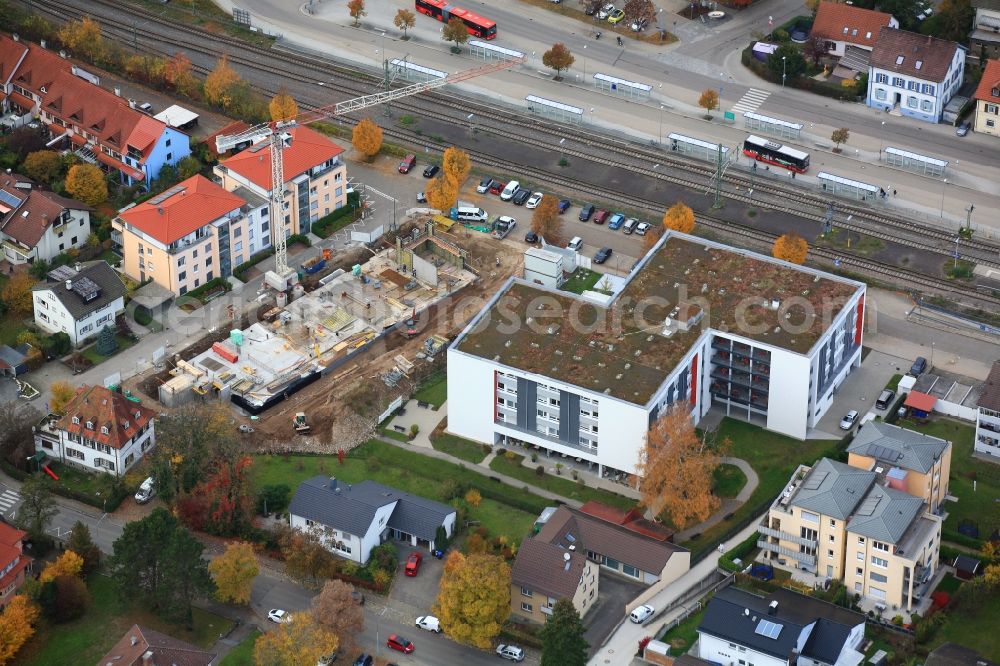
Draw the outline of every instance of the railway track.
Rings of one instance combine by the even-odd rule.
[[[126,43],[142,39],[142,48],[167,57],[180,50],[214,59],[225,51],[233,64],[280,79],[313,85],[323,80],[319,94],[299,97],[304,108],[323,106],[333,102],[327,95],[333,91],[349,99],[381,89],[382,79],[319,56],[310,56],[280,48],[267,49],[246,43],[236,37],[215,34],[168,21],[147,10],[109,0],[90,0],[88,7],[102,6],[116,13],[116,18],[100,17],[105,33]],[[566,127],[534,116],[530,117],[440,90],[395,101],[395,108],[462,123],[469,112],[475,114],[479,131],[523,143],[525,134],[508,129],[527,120],[538,135],[532,137],[533,146],[616,168],[695,190],[706,189],[715,170],[714,165],[694,162],[631,140],[574,127],[570,146],[558,142],[566,138]],[[838,228],[950,257],[955,235],[939,228],[883,215],[850,203],[837,203],[838,210],[852,218],[835,221]],[[822,220],[829,200],[811,193],[777,187],[761,178],[755,179],[753,200],[745,193],[751,180],[741,174],[727,172],[725,197],[817,221]],[[941,294],[960,294],[995,304],[1000,300],[972,285],[959,284],[903,268],[821,248],[811,248],[812,255],[867,273],[923,286]],[[557,184],[584,194],[593,192],[594,185],[518,164],[478,147],[468,150],[478,165],[495,167],[500,172],[524,174],[546,184]],[[773,234],[701,213],[699,217],[710,228],[761,243],[774,238]],[[978,239],[962,240],[963,259],[996,265],[1000,245]],[[33,0],[33,6],[62,22],[89,14],[62,0]],[[448,147],[440,141],[398,126],[383,127],[383,133],[403,142]],[[659,215],[665,202],[618,197],[610,192],[604,197]],[[279,86],[256,86],[265,93],[274,94]],[[194,65],[194,70],[206,75],[210,67]],[[344,117],[339,120],[351,124],[357,121]],[[155,48],[155,43],[165,44],[168,48]],[[146,25],[160,26],[160,30],[149,29]],[[663,165],[677,170],[669,173]]]

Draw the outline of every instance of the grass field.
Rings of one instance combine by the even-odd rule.
[[[732,444],[729,455],[746,460],[758,474],[759,484],[748,500],[727,519],[721,521],[706,531],[681,545],[692,550],[693,560],[700,555],[699,551],[716,546],[723,535],[733,526],[740,524],[753,514],[764,511],[764,505],[779,494],[800,462],[811,464],[824,455],[835,455],[836,442],[831,440],[815,440],[799,441],[742,421],[726,418],[721,423],[717,432],[718,442],[728,438]]]
[[[439,451],[470,462],[474,464],[480,463],[487,455],[480,444],[454,435],[442,432],[434,432],[430,437],[433,448]]]
[[[590,290],[598,283],[603,274],[598,272],[582,268],[576,270],[562,286],[562,290],[574,293],[581,294],[585,291]]]
[[[536,463],[529,468],[522,465],[519,459],[511,460],[503,456],[497,456],[490,463],[490,468],[502,474],[513,477],[524,482],[550,491],[566,498],[583,502],[595,500],[607,505],[623,509],[630,509],[636,505],[636,500],[598,488],[593,488],[574,481],[568,471],[564,472],[565,476],[555,476],[547,472],[544,476],[539,477],[535,471]],[[538,464],[544,464],[544,459]]]
[[[946,642],[953,642],[973,649],[985,656],[995,659],[1000,653],[1000,633],[996,629],[996,618],[1000,617],[1000,594],[984,594],[974,608],[969,607],[949,612],[949,618],[934,637],[927,649],[932,649]]]
[[[43,622],[35,635],[18,654],[12,663],[18,666],[50,666],[54,664],[95,664],[125,633],[134,624],[140,624],[203,648],[211,647],[219,636],[229,630],[232,622],[214,614],[194,608],[194,631],[167,623],[143,606],[141,600],[137,598],[128,603],[121,600],[110,578],[95,574],[87,581],[92,600],[87,612],[82,618],[69,623],[49,626]]]
[[[740,491],[744,488],[747,482],[747,477],[740,468],[734,465],[725,464],[721,464],[714,470],[712,491],[715,495],[721,498],[732,498],[737,496]]]
[[[81,352],[82,356],[90,361],[95,365],[99,364],[130,347],[137,343],[136,341],[120,335],[116,335],[118,346],[114,353],[110,356],[104,356],[98,353],[96,344],[92,345]]]
[[[219,664],[218,666],[254,666],[253,651],[255,640],[261,635],[259,631],[253,630],[251,634],[232,649]]]
[[[372,440],[350,453],[341,466],[335,456],[276,456],[259,455],[254,457],[254,474],[257,487],[281,483],[287,484],[294,489],[302,481],[315,475],[336,476],[342,484],[357,483],[369,479],[418,495],[446,503],[443,482],[451,480],[489,488],[492,495],[498,498],[510,497],[511,505],[485,495],[479,507],[469,507],[468,520],[478,521],[494,536],[505,535],[514,542],[519,542],[532,528],[535,518],[549,502],[523,490],[496,483],[478,472],[376,440]]]
[[[418,390],[414,396],[415,399],[432,404],[437,410],[447,399],[447,377],[444,373],[436,378],[425,384]]]
[[[679,656],[688,652],[697,640],[698,636],[697,629],[705,613],[704,608],[694,613],[677,625],[664,633],[658,640],[667,643],[670,647],[670,655]]]

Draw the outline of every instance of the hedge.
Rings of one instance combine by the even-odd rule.
[[[232,288],[231,284],[225,278],[217,277],[194,289],[186,293],[186,296],[200,300],[210,292],[214,291],[221,287],[226,293]]]
[[[797,78],[790,78],[787,82],[787,86],[796,88],[835,99],[854,102],[859,101],[860,97],[856,86],[845,87],[814,79],[804,75]],[[764,80],[774,83],[780,83],[780,81],[767,66],[766,61],[761,61],[754,59],[752,53],[753,43],[743,50],[741,58],[742,64]]]
[[[261,251],[253,255],[245,262],[237,266],[233,271],[233,276],[240,280],[245,282],[245,274],[255,265],[274,254],[275,251],[273,247],[262,251]]]
[[[742,571],[746,566],[746,561],[739,565],[733,561],[736,559],[744,560],[757,546],[757,542],[760,537],[760,533],[756,531],[745,540],[720,556],[718,562],[718,566],[728,571],[736,573]]]
[[[106,502],[101,498],[61,486],[57,482],[49,485],[52,493],[69,499],[73,499],[110,513],[115,511],[129,494],[123,483],[111,488],[111,493],[107,498]],[[5,460],[0,460],[0,467],[5,473],[19,481],[26,481],[31,474],[15,467]]]
[[[350,223],[354,221],[354,213],[359,209],[360,195],[358,192],[352,192],[347,195],[347,204],[339,208],[312,224],[311,231],[318,236],[325,238],[335,233]]]
[[[307,236],[303,234],[294,234],[287,237],[286,241],[286,245],[291,245],[297,243],[303,244],[308,247],[311,247],[311,242]]]

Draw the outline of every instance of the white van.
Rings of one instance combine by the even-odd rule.
[[[514,194],[516,193],[520,186],[519,181],[513,180],[508,182],[503,190],[500,195],[500,199],[504,201],[508,201],[513,198]]]
[[[457,207],[457,220],[461,222],[474,222],[472,223],[486,222],[489,217],[487,212],[480,208],[476,207],[464,207]]]
[[[155,494],[154,481],[153,477],[147,477],[140,486],[135,495],[135,501],[140,504],[143,504],[149,501]]]
[[[627,219],[622,228],[623,233],[628,235],[634,233],[635,229],[638,224],[638,220],[634,218]]]
[[[567,249],[578,251],[582,248],[583,242],[582,238],[578,237],[574,237],[567,246]]]

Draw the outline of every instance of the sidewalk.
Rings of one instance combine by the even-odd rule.
[[[703,522],[686,529],[676,534],[674,539],[679,543],[683,543],[694,535],[703,533],[710,528],[723,520],[728,515],[747,502],[752,494],[759,484],[759,477],[747,461],[734,457],[726,456],[719,461],[723,464],[729,464],[737,467],[747,476],[747,482],[735,498],[728,498],[723,500],[719,510]]]

